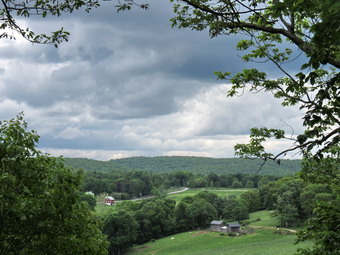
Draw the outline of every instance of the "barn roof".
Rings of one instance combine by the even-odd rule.
[[[108,196],[104,199],[108,199],[113,200],[115,199],[111,196]]]
[[[229,225],[231,227],[240,227],[240,224],[237,222],[230,222],[232,223],[227,223],[227,225]]]
[[[220,221],[215,220],[211,221],[210,225],[211,224],[212,225],[220,225],[224,223],[224,221]]]

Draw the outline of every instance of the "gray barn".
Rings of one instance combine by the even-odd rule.
[[[227,230],[228,233],[232,232],[233,233],[240,233],[240,224],[237,222],[231,222],[233,223],[228,223],[226,224]]]
[[[226,225],[227,224],[223,221],[221,221],[213,220],[210,224],[210,230],[212,231],[216,231],[220,232],[222,231],[222,227],[225,227]]]
[[[223,221],[213,220],[210,224],[210,230],[212,231],[228,233],[239,233],[241,232],[240,227],[241,227],[239,223],[238,222],[234,222],[226,223]]]

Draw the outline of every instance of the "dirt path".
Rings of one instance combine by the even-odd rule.
[[[293,229],[283,228],[278,228],[270,226],[261,226],[253,225],[255,226],[251,226],[251,228],[258,229],[267,229],[281,231],[286,231],[292,233],[294,233],[294,235],[297,231]]]
[[[188,190],[190,189],[187,187],[185,187],[185,188],[181,190],[168,193],[166,194],[169,195],[176,194],[187,191]]]

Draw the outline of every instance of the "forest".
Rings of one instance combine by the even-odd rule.
[[[234,174],[238,173],[280,176],[285,176],[294,174],[301,170],[301,160],[283,160],[278,164],[269,160],[262,168],[263,161],[259,159],[254,159],[250,160],[239,158],[218,158],[196,157],[170,156],[160,156],[156,157],[133,157],[104,161],[80,158],[65,158],[65,163],[71,166],[88,170],[102,172],[109,172],[113,170],[140,170],[150,172],[169,172],[184,171],[199,174],[207,174],[212,171],[216,174]]]
[[[128,199],[151,195],[156,195],[159,193],[166,194],[169,188],[178,187],[201,188],[207,187],[230,188],[256,188],[276,179],[280,178],[275,176],[247,174],[242,173],[218,175],[213,172],[211,172],[205,175],[201,174],[194,174],[189,172],[181,171],[166,173],[153,173],[142,171],[131,171],[118,171],[107,173],[92,171],[86,171],[82,191],[91,191],[96,195],[103,193],[108,193],[120,199]]]
[[[178,187],[201,188],[207,187],[240,188],[257,188],[271,181],[276,180],[281,176],[287,176],[298,173],[301,160],[285,160],[279,165],[272,162],[259,171],[260,165],[260,161],[233,158],[227,159],[220,159],[193,157],[156,157],[152,158],[142,157],[137,157],[107,161],[99,161],[87,159],[65,158],[65,164],[76,168],[80,168],[85,170],[85,175],[83,187],[83,191],[91,191],[96,195],[103,193],[108,193],[119,199],[128,199],[145,196],[154,195],[159,193],[166,194],[168,189],[172,187]],[[274,175],[264,174],[268,171]]]

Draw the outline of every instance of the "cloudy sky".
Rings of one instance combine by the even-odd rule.
[[[149,0],[150,7],[149,11],[137,10],[117,14],[112,1],[102,2],[102,6],[89,14],[80,12],[58,18],[21,20],[20,24],[31,27],[36,31],[47,32],[62,27],[72,33],[69,42],[61,44],[58,49],[47,45],[34,45],[20,38],[15,41],[0,39],[0,120],[13,118],[18,112],[23,111],[31,129],[36,129],[41,137],[39,148],[54,155],[69,157],[84,157],[102,160],[134,156],[186,155],[216,157],[234,157],[234,144],[247,142],[249,131],[252,126],[282,128],[291,131],[284,123],[293,126],[295,134],[301,132],[301,114],[297,108],[282,108],[279,101],[270,94],[260,93],[255,95],[246,92],[242,97],[226,98],[226,92],[230,85],[216,80],[213,71],[225,71],[236,72],[256,65],[274,75],[281,75],[271,64],[244,64],[239,57],[241,53],[234,50],[238,37],[222,37],[210,39],[207,32],[196,32],[185,29],[180,30],[171,28],[169,19],[173,16],[172,7],[168,0]],[[273,152],[277,152],[289,145],[271,141],[268,145]]]

